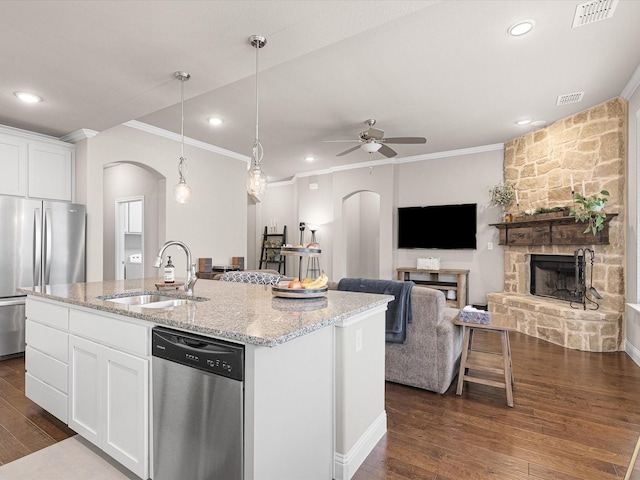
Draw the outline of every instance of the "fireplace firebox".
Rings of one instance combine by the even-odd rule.
[[[534,295],[553,298],[570,302],[582,302],[582,284],[584,263],[581,256],[578,257],[578,264],[576,267],[576,258],[572,255],[540,255],[534,254],[530,256],[530,293]]]

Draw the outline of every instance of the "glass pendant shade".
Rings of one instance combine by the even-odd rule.
[[[253,199],[259,202],[262,200],[266,192],[268,182],[267,175],[263,172],[258,164],[255,161],[248,174],[247,183],[247,192]]]
[[[191,190],[190,186],[186,182],[186,158],[181,157],[178,169],[179,171],[179,182],[174,188],[174,196],[177,203],[185,204],[190,202],[191,196]]]

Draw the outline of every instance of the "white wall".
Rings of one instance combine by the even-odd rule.
[[[639,247],[638,230],[639,212],[638,205],[640,188],[640,182],[638,164],[640,160],[640,88],[635,88],[635,92],[629,97],[628,112],[628,133],[627,192],[627,233],[626,240],[627,244],[626,283],[626,303],[636,304],[640,303],[639,293],[638,291],[640,284],[639,280],[640,270],[638,263],[640,257],[638,251]],[[625,350],[640,366],[640,312],[627,306],[626,313],[626,339]]]
[[[80,142],[78,162],[85,177],[76,179],[79,184],[86,182],[86,198],[78,198],[79,203],[87,204],[87,281],[99,281],[103,279],[103,169],[106,164],[123,161],[147,165],[167,178],[165,192],[166,222],[160,224],[161,240],[180,240],[189,245],[194,261],[201,257],[212,257],[214,264],[230,264],[233,256],[246,256],[247,228],[246,163],[186,144],[185,153],[188,163],[187,180],[193,191],[192,201],[184,206],[173,201],[173,189],[178,180],[177,166],[180,153],[180,142],[122,125],[102,132],[92,138]],[[185,255],[174,246],[168,251],[175,260],[177,276],[182,278],[186,273]]]
[[[272,194],[280,188],[286,188],[285,196],[292,192],[291,204],[298,205],[298,218],[294,210],[294,223],[301,221],[320,224],[317,236],[322,250],[321,267],[331,280],[336,281],[346,276],[346,251],[344,240],[347,226],[343,224],[343,199],[356,192],[367,191],[380,194],[380,223],[379,278],[395,279],[397,267],[415,266],[417,257],[440,256],[442,268],[470,269],[470,303],[486,303],[486,293],[503,290],[504,267],[503,248],[498,245],[498,230],[488,224],[500,222],[501,211],[496,207],[489,207],[489,188],[503,180],[503,150],[498,147],[430,155],[426,160],[392,164],[342,170],[317,176],[319,189],[308,190],[308,179],[304,177],[297,180],[298,188],[271,186],[261,208],[268,210],[272,201],[284,202],[281,196]],[[459,203],[478,203],[478,250],[398,250],[396,237],[397,207]],[[493,242],[494,250],[489,250],[488,243]]]

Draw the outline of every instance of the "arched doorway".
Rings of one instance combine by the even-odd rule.
[[[362,191],[351,194],[343,199],[343,212],[342,216],[343,224],[346,270],[346,277],[379,279],[380,271],[380,195],[370,191]]]
[[[153,261],[162,241],[160,233],[165,231],[165,178],[157,171],[143,164],[132,162],[115,162],[104,166],[103,179],[103,280],[111,280],[123,277],[123,271],[118,272],[116,258],[119,244],[124,245],[125,239],[119,239],[116,219],[122,220],[122,206],[134,199],[142,199],[142,229],[125,229],[128,233],[135,230],[135,234],[127,233],[127,242],[140,241],[140,253],[143,261],[138,265],[134,264],[130,265],[135,268],[135,277],[158,277],[158,271],[152,266]],[[135,249],[126,250],[128,260]],[[139,239],[136,232],[140,232]]]

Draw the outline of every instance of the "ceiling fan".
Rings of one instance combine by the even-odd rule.
[[[336,155],[337,156],[342,156],[352,152],[360,148],[369,153],[379,152],[388,158],[398,155],[395,151],[386,145],[387,143],[394,144],[422,144],[426,143],[426,138],[422,137],[402,137],[384,138],[384,131],[373,127],[377,121],[374,119],[367,119],[364,123],[369,126],[368,130],[359,133],[359,140],[330,140],[326,142],[358,142],[358,145]]]

